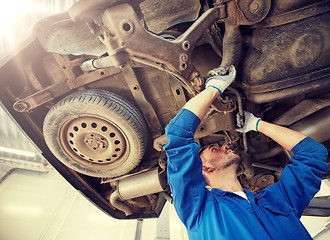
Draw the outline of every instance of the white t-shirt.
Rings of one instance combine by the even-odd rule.
[[[246,192],[240,191],[238,192],[233,192],[233,193],[242,197],[248,201],[249,201],[246,194],[244,193]]]
[[[247,197],[247,196],[244,191],[240,191],[236,192],[233,192],[233,193],[242,197],[245,199],[249,202],[250,202]],[[210,192],[212,189],[210,186],[206,185],[206,187]]]

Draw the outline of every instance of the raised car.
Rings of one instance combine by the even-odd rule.
[[[281,172],[288,162],[291,154],[260,133],[239,134],[236,130],[236,119],[242,116],[243,110],[247,110],[264,119],[302,132],[321,142],[329,149],[330,126],[330,2],[305,0],[228,0],[224,1],[174,0],[145,1],[101,0],[80,0],[71,7],[68,12],[43,19],[35,25],[33,35],[2,58],[0,65],[0,100],[21,127],[39,148],[46,159],[77,189],[106,212],[116,218],[125,219],[158,217],[166,201],[171,201],[171,194],[166,178],[166,156],[162,148],[167,141],[164,131],[165,127],[187,101],[204,89],[208,71],[218,67],[228,67],[234,64],[239,74],[234,83],[215,101],[195,134],[196,141],[203,147],[214,143],[231,145],[243,158],[239,179],[243,186],[253,192],[257,192],[279,180]]]

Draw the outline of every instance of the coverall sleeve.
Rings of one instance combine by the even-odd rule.
[[[296,216],[300,218],[303,212],[308,205],[310,201],[319,190],[321,182],[321,174],[328,172],[328,166],[326,162],[328,153],[325,147],[321,144],[308,137],[299,142],[291,151],[295,155],[290,159],[291,163],[287,165],[281,175],[281,179],[275,184],[274,184],[268,188],[275,193],[280,193],[283,197],[295,211]]]
[[[202,163],[198,151],[200,147],[199,144],[195,143],[193,135],[200,123],[200,119],[190,111],[186,109],[182,109],[175,118],[173,118],[165,130],[167,136],[168,142],[164,147],[168,160],[168,170],[167,168],[168,179],[173,197],[174,205],[179,217],[188,229],[191,230],[196,227],[201,209],[207,189],[205,187],[205,180],[202,174]]]

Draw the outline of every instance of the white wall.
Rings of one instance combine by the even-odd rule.
[[[91,240],[95,239],[100,240],[134,240],[137,224],[137,220],[118,220],[109,216],[96,207],[77,191],[61,176],[55,170],[51,170],[47,173],[41,173],[22,170],[15,171],[0,184],[0,240],[34,240],[38,239],[43,240]],[[170,233],[171,239],[180,240],[187,240],[186,231],[176,215],[174,208],[171,205],[169,209],[170,215]],[[156,236],[156,231],[157,219],[148,219],[143,221],[143,225],[141,235],[141,240],[154,240]]]
[[[321,240],[326,240],[330,239],[330,231],[324,231],[322,230],[326,230],[326,228],[329,228],[330,221],[330,217],[322,217],[306,216],[302,216],[301,220],[304,225],[314,239]],[[322,182],[320,191],[316,194],[316,197],[321,196],[329,196],[330,194],[330,180],[323,180]]]

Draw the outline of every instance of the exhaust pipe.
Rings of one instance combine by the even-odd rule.
[[[110,196],[110,203],[117,209],[122,211],[128,216],[133,214],[132,208],[127,204],[122,201],[124,201],[143,196],[157,193],[165,191],[166,185],[166,172],[160,173],[157,167],[155,169],[141,173],[121,179],[116,182],[116,189]]]
[[[330,94],[326,94],[314,99],[307,99],[301,102],[297,105],[290,109],[272,122],[279,125],[285,126],[302,133],[308,136],[321,143],[327,141],[330,137]]]
[[[109,199],[111,204],[117,209],[125,213],[126,216],[132,215],[133,214],[132,209],[129,205],[120,200],[118,189],[117,189],[110,195],[110,199]]]
[[[294,124],[289,127],[291,129],[295,130],[304,134],[308,136],[321,143],[327,141],[330,137],[330,106],[328,106],[314,113]]]

